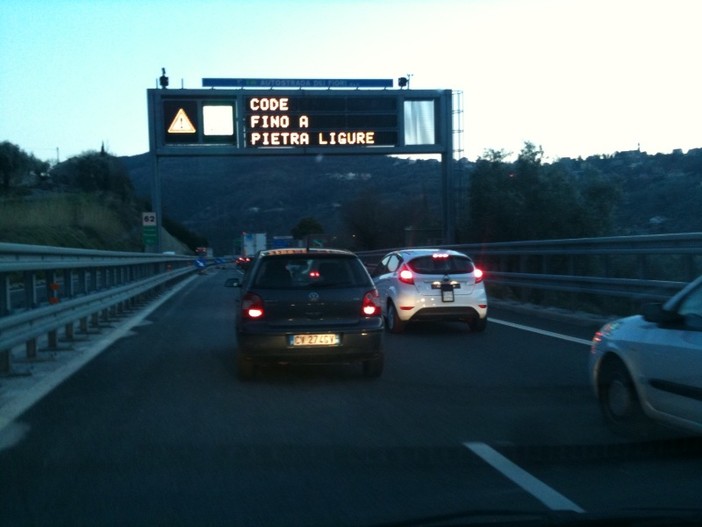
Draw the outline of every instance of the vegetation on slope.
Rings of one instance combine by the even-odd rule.
[[[137,196],[128,173],[120,159],[105,152],[88,152],[52,167],[8,142],[1,142],[0,150],[0,242],[125,251],[143,251],[141,212],[148,209],[143,200]],[[194,244],[202,245],[203,239],[194,235],[173,221],[169,221],[172,230]]]

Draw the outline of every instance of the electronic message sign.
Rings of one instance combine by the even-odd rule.
[[[158,156],[193,155],[251,155],[339,153],[344,154],[373,153],[384,154],[443,153],[451,151],[451,90],[329,89],[243,89],[173,90],[160,89],[148,90],[151,150]]]
[[[375,146],[398,146],[398,101],[396,97],[388,97],[367,95],[313,96],[278,95],[268,93],[264,95],[245,96],[245,110],[246,148],[279,146],[304,147],[348,146],[368,147]]]

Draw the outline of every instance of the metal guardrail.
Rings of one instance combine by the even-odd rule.
[[[57,347],[58,331],[63,328],[66,339],[71,340],[76,330],[87,333],[90,326],[97,326],[100,321],[121,313],[160,293],[170,285],[195,272],[194,257],[62,248],[18,244],[0,243],[0,373],[11,373],[12,348],[24,344],[28,360],[37,357],[37,338],[47,334],[50,349]]]
[[[38,337],[48,335],[49,347],[56,345],[58,330],[63,327],[68,339],[72,338],[75,325],[86,332],[88,325],[156,294],[169,285],[196,271],[192,257],[73,249],[0,243],[0,372],[10,371],[11,348],[24,343],[29,358],[35,357]],[[631,301],[664,300],[702,273],[702,233],[680,234],[448,245],[438,247],[455,249],[470,255],[486,273],[488,287],[495,292],[530,302],[547,293],[564,293],[576,298],[586,296],[600,299],[603,311],[608,309],[611,297]],[[371,269],[391,249],[357,253]]]
[[[501,287],[500,293],[513,296],[523,301],[533,301],[548,292],[569,293],[572,299],[586,297],[597,298],[605,310],[612,297],[628,300],[631,304],[646,301],[663,301],[702,273],[702,233],[692,233],[508,242],[477,244],[443,245],[438,248],[455,249],[471,256],[479,267],[486,272],[486,282],[490,288]],[[360,252],[359,255],[371,269],[389,250]]]

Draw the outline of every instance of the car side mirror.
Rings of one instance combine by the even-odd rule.
[[[239,278],[230,278],[225,281],[225,287],[240,287],[241,285]]]
[[[679,314],[664,309],[662,303],[647,303],[642,308],[642,316],[646,321],[658,324],[670,324],[680,322],[681,318]]]

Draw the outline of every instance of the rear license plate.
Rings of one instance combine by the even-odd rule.
[[[293,346],[337,346],[340,342],[340,338],[338,334],[304,334],[302,335],[294,335],[290,336],[290,344]]]
[[[441,290],[442,302],[454,302],[454,290],[452,284],[441,284]]]

